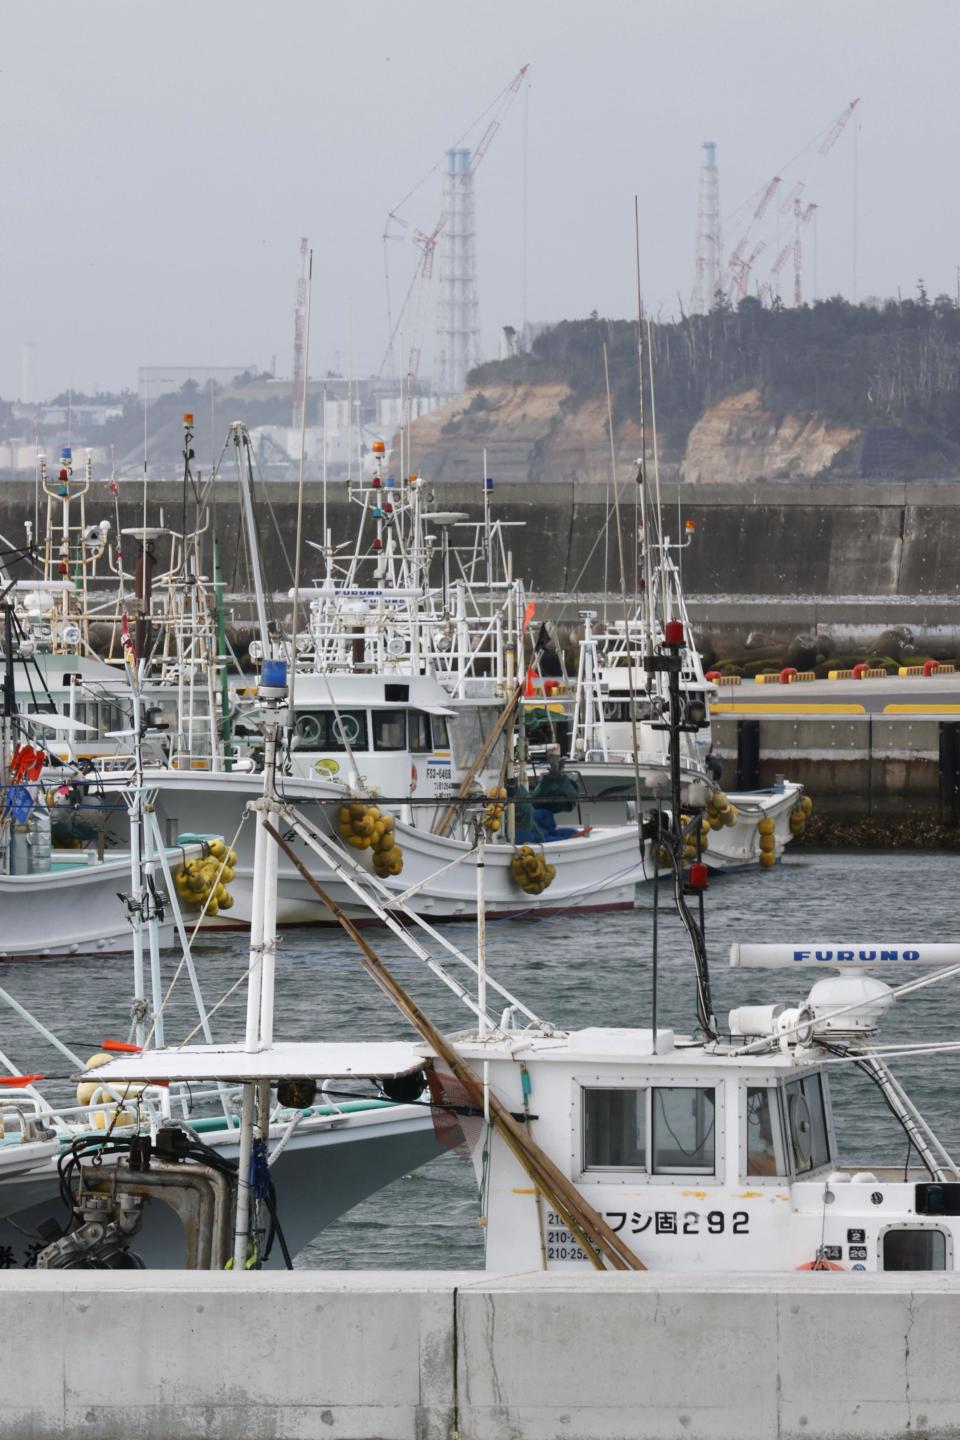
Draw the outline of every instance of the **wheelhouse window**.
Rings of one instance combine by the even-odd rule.
[[[431,747],[430,717],[424,711],[414,710],[409,713],[408,721],[409,725],[410,749],[412,753],[429,753]]]
[[[788,1083],[784,1088],[786,1119],[793,1170],[795,1174],[805,1174],[830,1162],[829,1136],[821,1078],[820,1074],[812,1074]]]
[[[646,1091],[641,1089],[615,1088],[583,1088],[582,1094],[583,1138],[583,1169],[590,1170],[646,1169]]]
[[[479,708],[467,707],[457,712],[457,725],[453,729],[453,750],[455,763],[465,770],[469,768],[485,742],[489,731],[496,722],[496,713],[489,717]],[[502,765],[505,740],[501,732],[487,758],[487,768],[496,771]],[[434,729],[434,743],[440,749],[440,732]],[[432,717],[437,721],[443,717]]]
[[[922,1229],[910,1227],[891,1227],[882,1235],[882,1269],[886,1271],[926,1271],[946,1269],[946,1238],[943,1231],[935,1229]]]
[[[401,751],[406,749],[406,712],[402,710],[392,711],[372,711],[372,726],[374,747],[375,751]]]
[[[448,750],[450,746],[446,717],[439,715],[432,716],[433,748],[437,750]]]
[[[771,1087],[748,1087],[746,1093],[746,1174],[753,1176],[775,1176],[788,1174],[787,1170],[777,1089]]]
[[[653,1172],[657,1174],[712,1174],[715,1170],[715,1126],[716,1096],[713,1088],[697,1087],[656,1087],[653,1091],[652,1116]]]
[[[295,741],[297,750],[332,752],[345,752],[348,746],[353,751],[364,751],[368,749],[366,712],[361,710],[341,710],[337,712],[329,710],[298,712],[294,727]]]

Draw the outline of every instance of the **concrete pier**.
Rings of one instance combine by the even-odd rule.
[[[960,823],[960,772],[957,747],[960,713],[947,719],[921,716],[899,717],[865,714],[806,715],[724,714],[713,717],[711,729],[715,750],[724,761],[723,782],[728,789],[753,789],[774,784],[779,774],[804,785],[820,814],[848,821],[870,817],[885,821],[932,820],[951,827]]]
[[[960,1435],[960,1376],[955,1357],[960,1287],[953,1273],[668,1276],[656,1274],[490,1275],[473,1272],[298,1272],[287,1274],[6,1272],[0,1282],[0,1323],[4,1337],[0,1409],[0,1440],[70,1440],[81,1436],[109,1440],[413,1440],[667,1440],[673,1436],[701,1440],[901,1440]]]

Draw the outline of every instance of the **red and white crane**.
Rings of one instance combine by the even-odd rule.
[[[737,269],[732,281],[732,291],[738,301],[744,298],[748,293],[750,273],[754,264],[766,247],[766,241],[759,240],[748,257],[737,262]]]
[[[429,231],[414,228],[410,237],[421,253],[396,320],[392,319],[388,242],[405,237],[390,230],[393,225],[404,231],[410,230],[410,223],[399,212],[420,189],[440,168],[447,155],[445,150],[442,156],[388,215],[383,236],[387,296],[388,344],[380,369],[381,374],[393,354],[396,340],[403,334],[405,320],[409,326],[410,347],[405,375],[407,386],[414,389],[419,373],[424,314],[433,271],[436,248],[449,218],[444,210]],[[472,152],[466,174],[472,177],[486,155],[511,104],[520,90],[530,67],[525,63],[505,88],[460,138],[457,145],[482,121],[490,117],[485,129]]]
[[[851,101],[829,129],[818,149],[818,153],[822,156],[826,156],[838,139],[851,118],[855,109],[860,102],[859,97]]]
[[[805,177],[796,181],[778,206],[780,215],[793,215],[793,238],[780,247],[770,267],[770,277],[778,277],[791,254],[793,258],[794,284],[793,289],[795,306],[802,304],[802,274],[803,248],[802,231],[809,223],[819,208],[816,202],[803,203],[803,194],[806,187]],[[850,102],[821,136],[810,142],[803,153],[809,154],[815,144],[818,156],[826,157],[835,145],[849,123],[860,100],[856,98]]]
[[[746,263],[743,258],[754,227],[763,217],[770,205],[781,183],[781,176],[773,175],[763,188],[758,201],[752,213],[748,227],[732,251],[727,261],[727,268],[729,276],[728,295],[730,299],[743,297],[747,290],[740,288],[745,263],[748,269],[761,251],[757,250]],[[760,242],[760,250],[766,248],[766,242]]]
[[[818,207],[815,202],[809,202],[804,208],[798,198],[794,205],[794,233],[793,246],[794,272],[794,306],[800,306],[802,302],[802,243],[801,230],[811,219]]]

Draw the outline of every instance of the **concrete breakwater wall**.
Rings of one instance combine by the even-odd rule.
[[[747,717],[721,714],[712,716],[711,729],[714,747],[724,761],[723,782],[728,789],[754,789],[774,784],[779,774],[801,783],[814,800],[818,815],[850,821],[870,818],[891,824],[928,821],[953,828],[960,824],[960,725],[959,721],[867,715]]]
[[[183,1272],[5,1272],[0,1290],[5,1382],[0,1387],[0,1436],[14,1440],[66,1440],[94,1435],[100,1440],[277,1440],[425,1440],[664,1440],[672,1435],[698,1440],[898,1440],[927,1435],[956,1435],[960,1426],[960,1374],[954,1361],[960,1294],[952,1274],[830,1274],[675,1276],[640,1274],[557,1276],[433,1272],[299,1273],[240,1276]]]
[[[675,536],[685,519],[693,520],[697,530],[683,557],[683,576],[697,626],[719,648],[759,627],[785,641],[799,629],[849,622],[850,635],[864,637],[903,623],[947,649],[960,642],[960,623],[949,600],[960,589],[960,491],[954,483],[820,483],[663,486],[664,526]],[[499,485],[492,496],[495,516],[521,524],[506,533],[515,555],[515,571],[537,592],[570,598],[554,609],[575,621],[579,599],[619,587],[617,548],[612,522],[605,533],[607,487],[559,481],[535,486]],[[296,487],[285,482],[259,486],[258,500],[263,550],[270,585],[282,592],[292,583],[280,540],[292,558],[296,519]],[[228,588],[247,588],[235,485],[227,479],[217,485],[217,518]],[[0,488],[0,534],[15,546],[23,543],[24,521],[34,515],[34,485],[9,481]],[[147,523],[183,528],[183,490],[179,484],[159,483],[150,486]],[[434,486],[437,505],[479,518],[482,500],[479,484],[450,483]],[[329,485],[329,521],[336,541],[352,536],[359,511],[347,502],[343,481]],[[140,481],[121,482],[120,525],[126,528],[144,523]],[[632,481],[624,486],[621,513],[627,574],[633,576],[634,495]],[[87,523],[114,519],[113,498],[100,482],[86,496]],[[320,541],[320,486],[310,482],[305,537]],[[307,548],[306,578],[320,572],[319,557]],[[728,603],[729,597],[758,597],[755,603]]]

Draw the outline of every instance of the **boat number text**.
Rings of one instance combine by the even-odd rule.
[[[730,1216],[719,1209],[704,1213],[694,1211],[616,1212],[602,1212],[614,1233],[627,1230],[630,1234],[638,1235],[650,1230],[659,1235],[722,1235],[726,1233],[737,1235],[749,1235],[749,1213],[744,1211],[736,1211]],[[547,1229],[545,1238],[548,1260],[584,1260],[589,1259],[556,1211],[548,1210],[546,1216]]]

